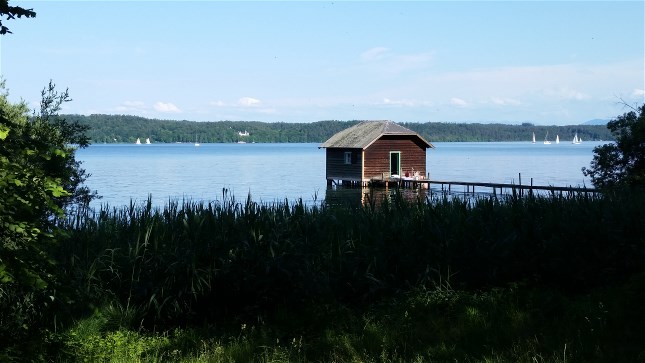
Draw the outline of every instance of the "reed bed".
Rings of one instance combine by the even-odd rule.
[[[645,296],[645,256],[644,193],[636,191],[593,195],[581,194],[462,198],[446,195],[418,196],[395,194],[379,200],[369,195],[366,205],[307,205],[301,200],[258,204],[249,197],[239,202],[224,189],[221,199],[212,203],[170,200],[164,207],[153,207],[152,200],[119,208],[104,206],[97,210],[78,209],[59,222],[58,242],[52,256],[57,262],[62,291],[58,291],[53,326],[41,339],[43,348],[10,347],[3,357],[32,357],[34,361],[140,361],[223,362],[246,361],[298,362],[421,362],[444,361],[485,362],[632,362],[645,357],[641,342],[645,339],[643,300]]]
[[[152,208],[152,202],[120,208],[103,207],[95,212],[80,212],[61,223],[68,235],[57,250],[59,263],[82,299],[90,304],[109,303],[120,318],[115,325],[156,329],[188,325],[244,321],[280,310],[329,302],[363,306],[413,288],[430,288],[449,283],[451,287],[473,291],[507,286],[513,283],[578,291],[612,282],[643,268],[645,233],[642,193],[591,196],[579,194],[560,196],[509,197],[502,199],[490,197],[465,200],[438,197],[410,200],[395,196],[377,205],[373,203],[362,207],[305,205],[302,201],[260,204],[249,198],[240,202],[224,191],[221,200],[213,202],[171,201],[163,208]]]

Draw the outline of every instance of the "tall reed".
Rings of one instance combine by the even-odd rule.
[[[614,279],[642,267],[645,232],[642,193],[593,196],[583,195],[512,197],[501,199],[491,197],[466,200],[436,197],[411,201],[396,196],[379,204],[365,207],[306,205],[300,200],[293,202],[258,203],[249,198],[239,202],[225,190],[222,199],[214,202],[170,201],[164,208],[153,208],[151,202],[119,208],[103,207],[95,212],[70,216],[63,226],[70,233],[57,250],[60,263],[80,295],[95,303],[110,300],[131,317],[130,324],[156,325],[218,322],[234,316],[243,319],[279,309],[327,301],[341,301],[359,304],[412,287],[436,285],[441,281],[473,289],[510,283],[547,284],[563,288],[583,288]]]

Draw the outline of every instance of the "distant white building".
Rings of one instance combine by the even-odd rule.
[[[239,136],[244,137],[246,137],[250,135],[246,130],[243,132],[240,131],[238,132]]]

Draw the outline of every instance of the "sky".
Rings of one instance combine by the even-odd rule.
[[[314,122],[324,120],[391,120],[395,122],[493,122],[515,124],[529,121],[538,125],[572,125],[595,119],[610,119],[630,110],[624,106],[645,103],[645,1],[393,1],[285,1],[281,2],[219,1],[10,1],[10,5],[32,8],[38,15],[32,19],[2,21],[14,33],[0,37],[0,72],[12,101],[24,100],[34,109],[39,108],[40,92],[51,79],[59,90],[69,89],[71,99],[60,112],[71,114],[120,114],[162,119],[210,121]]]

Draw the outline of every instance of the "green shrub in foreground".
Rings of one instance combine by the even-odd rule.
[[[249,199],[241,203],[225,194],[223,200],[209,203],[173,202],[162,209],[153,209],[151,203],[119,209],[104,208],[92,215],[79,215],[68,220],[69,239],[60,244],[60,265],[68,272],[71,282],[88,301],[109,301],[127,317],[118,324],[133,328],[230,321],[231,315],[242,321],[279,309],[323,302],[361,304],[414,287],[431,286],[440,278],[449,278],[454,287],[473,289],[504,285],[514,282],[581,290],[618,279],[642,268],[644,236],[643,193],[629,195],[542,197],[468,200],[446,199],[408,201],[398,198],[374,208],[307,206],[300,201],[293,203],[258,204]]]
[[[645,349],[641,344],[645,336],[645,312],[641,302],[645,295],[643,288],[645,275],[641,274],[609,288],[596,288],[588,294],[572,296],[556,290],[515,287],[478,291],[453,290],[446,286],[429,289],[414,289],[359,309],[317,304],[228,328],[178,329],[160,333],[138,332],[123,329],[105,330],[105,320],[100,313],[81,321],[62,336],[68,354],[60,360],[66,361],[217,362],[263,361],[282,362],[526,362],[635,362],[645,356]]]

